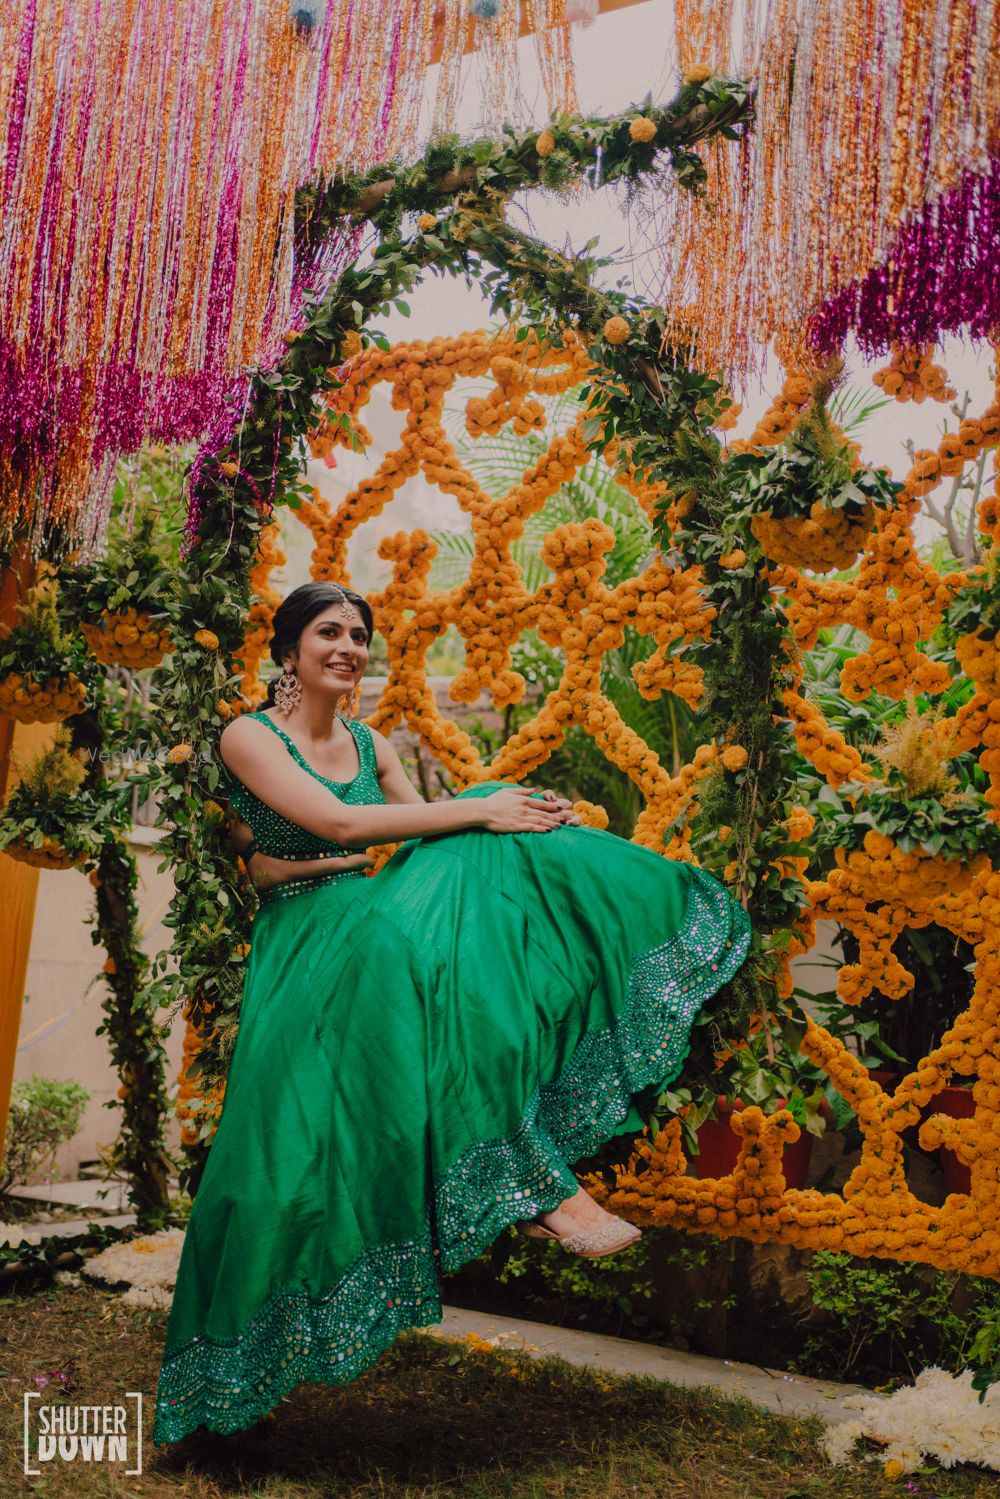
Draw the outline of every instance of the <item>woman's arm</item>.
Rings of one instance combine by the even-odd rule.
[[[414,792],[414,802],[348,805],[294,761],[280,739],[269,728],[246,716],[228,723],[220,739],[220,753],[225,764],[252,793],[287,820],[333,843],[362,850],[372,845],[473,827],[483,827],[496,832],[548,831],[560,823],[560,807],[532,796],[528,788],[513,786],[485,797],[426,803]]]
[[[266,855],[255,848],[248,861],[245,853],[253,840],[253,828],[234,813],[227,821],[233,849],[243,859],[252,883],[260,891],[286,881],[339,872],[346,869],[371,867],[375,861],[367,854],[357,853],[336,857],[306,860],[286,860]]]
[[[406,774],[398,754],[390,741],[377,731],[371,730],[376,752],[377,771],[381,789],[388,803],[420,803],[423,799],[413,786]],[[559,822],[568,825],[581,825],[581,820],[573,810],[571,801],[552,790],[545,790],[535,787],[524,787],[527,792],[538,792],[559,809]]]

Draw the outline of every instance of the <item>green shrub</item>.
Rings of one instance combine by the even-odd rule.
[[[981,1370],[997,1357],[1000,1340],[1000,1285],[995,1281],[936,1270],[922,1265],[878,1260],[859,1260],[849,1255],[819,1251],[806,1274],[814,1305],[826,1315],[824,1324],[807,1335],[795,1365],[800,1371],[834,1378],[913,1377],[922,1369],[932,1364],[956,1373],[970,1366]]]
[[[13,1083],[2,1161],[0,1165],[0,1200],[8,1193],[11,1187],[27,1183],[31,1177],[51,1164],[59,1147],[74,1136],[79,1126],[83,1111],[90,1098],[89,1090],[75,1082],[33,1076]]]

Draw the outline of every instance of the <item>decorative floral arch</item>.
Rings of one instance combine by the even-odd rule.
[[[419,535],[387,543],[395,575],[376,603],[385,612],[394,677],[374,720],[387,727],[405,711],[459,778],[475,779],[483,768],[422,699],[418,676],[405,675],[453,612],[469,604],[468,656],[458,695],[490,685],[504,702],[519,691],[506,654],[520,628],[559,629],[568,654],[565,688],[490,768],[516,776],[538,766],[567,723],[583,716],[596,660],[633,616],[657,636],[646,686],[703,695],[705,742],[680,777],[668,777],[637,745],[612,743],[611,724],[587,725],[650,796],[636,837],[675,857],[692,857],[689,813],[698,807],[719,826],[720,871],[751,914],[755,939],[721,1022],[737,1031],[753,1007],[780,1012],[791,994],[790,957],[809,948],[818,916],[836,914],[860,934],[864,982],[845,972],[845,1002],[858,1002],[882,973],[907,986],[890,952],[902,919],[938,923],[977,947],[976,994],[937,1048],[888,1096],[835,1038],[807,1018],[801,1047],[854,1107],[865,1139],[861,1160],[843,1194],[788,1190],[781,1155],[800,1128],[786,1110],[768,1117],[753,1107],[733,1119],[743,1147],[734,1173],[717,1181],[688,1178],[677,1121],[639,1145],[610,1200],[642,1221],[908,1259],[1000,1277],[997,1029],[999,982],[1000,880],[985,857],[965,862],[960,878],[871,834],[822,881],[805,877],[812,818],[796,804],[792,739],[834,787],[862,768],[860,759],[803,693],[800,654],[823,624],[844,619],[869,632],[873,646],[849,674],[852,693],[942,690],[942,673],[918,644],[955,603],[978,595],[971,576],[942,578],[916,556],[910,527],[935,455],[919,454],[903,487],[845,525],[784,526],[741,503],[743,467],[793,424],[829,386],[833,369],[791,370],[780,402],[741,460],[725,453],[715,433],[728,403],[718,382],[697,371],[689,349],[663,346],[663,311],[594,285],[600,261],[562,256],[504,224],[500,208],[510,189],[561,171],[567,181],[602,149],[605,175],[639,173],[633,150],[654,152],[676,127],[678,108],[607,122],[586,122],[461,152],[453,143],[388,183],[344,183],[335,204],[317,204],[317,219],[358,204],[384,235],[369,264],[351,267],[290,339],[282,369],[258,376],[230,442],[199,459],[194,472],[190,569],[204,584],[190,593],[190,637],[208,630],[220,652],[181,646],[166,667],[178,706],[173,738],[182,740],[164,813],[179,883],[174,919],[207,1079],[220,1076],[215,1024],[239,1003],[239,967],[229,988],[214,981],[204,929],[205,885],[229,879],[220,842],[207,855],[198,810],[217,783],[192,763],[239,704],[237,670],[264,641],[269,599],[256,600],[246,655],[242,644],[252,564],[266,568],[273,503],[299,505],[324,537],[324,564],[340,572],[347,529],[315,515],[295,443],[312,433],[317,444],[349,436],[365,379],[394,356],[379,344],[363,352],[361,329],[428,269],[479,277],[497,313],[518,327],[497,341],[501,406],[518,380],[522,352],[586,363],[587,407],[573,451],[610,451],[621,478],[652,500],[661,555],[649,595],[636,586],[602,594],[603,540],[596,525],[551,539],[552,583],[526,597],[489,532],[515,535],[519,506],[477,515],[480,538],[467,590],[443,603],[423,588],[429,558]],[[932,1208],[913,1194],[904,1171],[902,1137],[954,1072],[974,1077],[972,1119],[924,1122],[923,1139],[948,1144],[971,1173],[970,1190]],[[965,649],[979,692],[958,718],[967,741],[992,745],[998,687],[988,651]],[[864,547],[856,584],[805,576],[795,560],[824,570]],[[244,939],[253,899],[237,881],[230,938]],[[192,1099],[196,1133],[207,1139],[217,1098]],[[965,442],[995,445],[989,412]],[[419,212],[415,235],[396,238],[401,213]],[[392,487],[400,469],[371,478],[367,495]],[[509,590],[510,611],[481,607]],[[667,648],[682,636],[686,650],[679,664]],[[460,481],[445,450],[436,466]],[[984,530],[996,530],[995,508],[983,511]],[[716,96],[717,119],[734,120]],[[441,190],[458,195],[442,210]],[[977,617],[964,630],[976,641]]]

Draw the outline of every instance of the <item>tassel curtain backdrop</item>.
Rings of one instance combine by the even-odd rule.
[[[716,139],[700,145],[710,175],[705,198],[672,192],[659,238],[668,255],[660,295],[679,329],[697,328],[703,366],[727,371],[738,389],[759,367],[764,348],[776,333],[783,356],[832,352],[852,330],[871,354],[965,327],[986,334],[1000,314],[995,272],[1000,228],[996,165],[1000,150],[1000,3],[989,0],[674,0],[678,61],[688,77],[721,73],[755,81],[756,127],[735,153],[730,143]]]
[[[0,241],[0,547],[25,538],[33,552],[95,551],[103,540],[114,460],[151,437],[168,443],[198,436],[240,388],[240,373],[277,357],[306,285],[319,287],[339,272],[354,247],[346,241],[315,247],[296,260],[295,192],[298,186],[396,157],[414,157],[428,62],[440,60],[435,128],[452,126],[461,90],[463,55],[476,46],[488,52],[492,126],[508,111],[516,83],[516,26],[471,21],[466,0],[184,0],[15,0],[0,9],[0,175],[4,203]],[[575,107],[564,0],[525,0],[520,16],[533,28],[550,109]]]

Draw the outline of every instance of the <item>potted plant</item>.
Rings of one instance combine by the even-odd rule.
[[[732,1115],[754,1104],[770,1115],[786,1108],[800,1127],[799,1140],[784,1147],[782,1165],[788,1187],[801,1189],[807,1177],[814,1139],[823,1135],[833,1118],[825,1075],[798,1050],[805,1022],[795,1017],[781,1021],[772,1016],[744,1041],[729,1043],[719,1055],[719,1081],[715,1092],[706,1086],[695,1092],[685,1088],[666,1092],[660,1101],[665,1110],[680,1116],[685,1149],[694,1175],[707,1178],[730,1175],[736,1165],[743,1141],[731,1128]]]
[[[0,714],[24,723],[57,722],[82,711],[86,701],[90,672],[83,647],[61,625],[58,614],[56,584],[47,577],[32,589],[18,609],[18,618],[13,626],[0,627]]]

